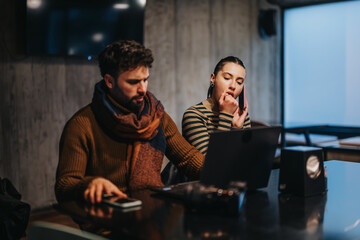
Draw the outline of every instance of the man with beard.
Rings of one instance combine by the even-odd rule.
[[[156,99],[154,95],[147,91],[149,72],[153,59],[151,51],[135,41],[121,40],[108,45],[99,56],[99,66],[103,79],[95,85],[92,102],[77,112],[65,125],[60,142],[59,161],[57,169],[55,189],[56,197],[58,201],[70,200],[82,198],[94,204],[101,202],[103,194],[112,194],[122,197],[127,197],[126,193],[131,190],[163,185],[160,174],[163,159],[164,155],[192,180],[198,178],[205,157],[187,142],[180,134],[175,124],[165,111],[163,105]]]

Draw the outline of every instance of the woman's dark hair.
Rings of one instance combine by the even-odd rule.
[[[108,45],[100,54],[98,58],[100,71],[103,78],[105,74],[109,74],[113,77],[116,78],[123,72],[137,68],[139,66],[145,66],[150,68],[153,61],[153,58],[151,50],[146,48],[138,42],[130,40],[119,40],[121,41],[116,41]]]
[[[244,63],[238,58],[233,56],[229,56],[220,60],[215,67],[213,74],[214,74],[216,78],[216,76],[218,73],[223,67],[226,63],[231,62],[237,64],[241,66],[245,69]],[[209,89],[208,87],[207,97],[211,97],[212,95],[213,89],[214,87],[215,86],[210,84]]]

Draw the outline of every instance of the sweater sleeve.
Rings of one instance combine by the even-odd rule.
[[[201,113],[195,108],[191,107],[185,111],[182,121],[182,133],[185,138],[190,144],[194,146],[202,153],[206,155],[208,147],[209,141],[209,132],[212,130],[218,130],[227,131],[231,130],[232,124],[232,120],[233,116],[229,114],[223,113],[219,113],[219,119],[216,125],[210,121],[205,119],[209,119]]]
[[[56,197],[59,202],[65,200],[82,199],[84,190],[85,190],[90,182],[95,177],[89,176],[85,177],[86,168],[88,160],[88,155],[89,153],[87,145],[87,138],[82,126],[76,119],[71,119],[65,126],[60,140],[59,153],[59,161],[56,174],[55,193]]]
[[[251,122],[250,117],[248,112],[244,122],[243,128],[250,128],[251,126]]]
[[[183,116],[182,123],[182,134],[187,141],[193,146],[197,148],[201,153],[205,155],[207,151],[209,139],[209,135],[206,123],[206,121],[202,115],[195,109],[193,108],[188,108],[190,109],[186,110]]]
[[[176,125],[168,114],[165,112],[164,118],[162,122],[162,126],[166,140],[167,145],[166,150],[166,155],[168,159],[172,162],[187,176],[191,179],[199,179],[201,169],[203,165],[204,159],[204,155],[200,152],[193,146],[187,142],[178,130]]]

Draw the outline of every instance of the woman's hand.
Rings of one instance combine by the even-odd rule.
[[[231,114],[232,115],[237,111],[238,107],[238,103],[236,99],[225,90],[220,97],[219,102],[219,111],[223,113]]]
[[[246,100],[245,102],[245,106],[243,110],[242,111],[239,107],[234,114],[234,116],[232,120],[232,128],[239,128],[243,127],[244,123],[245,120],[248,112],[248,105]]]
[[[89,184],[87,188],[84,192],[84,199],[87,201],[91,202],[92,204],[99,203],[102,201],[102,195],[105,194],[113,194],[120,197],[124,198],[128,196],[127,195],[119,190],[117,186],[116,186],[110,181],[104,178],[100,177],[93,179]]]

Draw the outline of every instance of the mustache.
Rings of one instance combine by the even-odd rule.
[[[145,93],[139,93],[139,94],[133,97],[133,99],[145,96]]]

